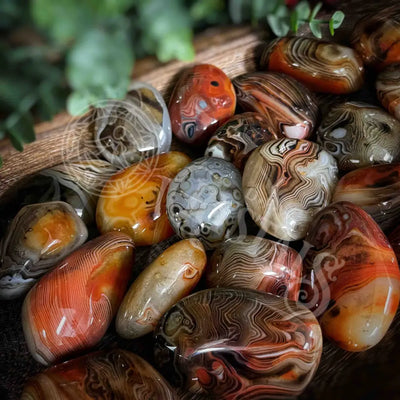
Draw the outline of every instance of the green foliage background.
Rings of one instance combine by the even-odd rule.
[[[290,14],[283,0],[29,0],[0,0],[0,111],[2,118],[0,125],[0,140],[7,135],[16,149],[22,151],[24,144],[34,140],[33,122],[50,119],[66,105],[69,112],[74,115],[82,113],[93,103],[103,98],[121,98],[125,96],[135,59],[152,53],[164,62],[172,59],[191,60],[194,55],[192,43],[193,33],[210,25],[247,22],[268,24],[277,35],[285,35],[291,26],[293,31],[309,17],[311,25],[318,27],[319,22],[312,17],[308,2],[302,1]]]

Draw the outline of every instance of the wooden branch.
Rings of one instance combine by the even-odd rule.
[[[266,36],[265,32],[254,30],[248,27],[238,27],[234,28],[211,29],[198,36],[195,41],[196,56],[192,63],[176,61],[161,65],[155,58],[150,57],[137,62],[131,78],[149,83],[159,90],[168,102],[169,93],[178,73],[186,66],[196,63],[209,63],[218,66],[231,78],[235,77],[245,72],[255,70],[256,50]],[[37,141],[25,146],[22,153],[15,151],[7,140],[0,141],[0,153],[3,158],[4,164],[0,171],[0,196],[14,183],[25,176],[46,168],[74,159],[89,151],[91,140],[91,133],[88,128],[90,119],[90,114],[80,118],[74,118],[65,112],[56,116],[52,121],[39,124],[34,128],[37,136]]]

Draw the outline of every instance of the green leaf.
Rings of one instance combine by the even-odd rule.
[[[309,18],[310,14],[310,7],[307,1],[303,0],[304,1],[299,2],[295,8],[295,10],[298,16],[298,19],[302,20],[306,20]]]
[[[174,59],[188,60],[193,58],[194,52],[192,41],[191,24],[191,19],[188,10],[180,0],[168,0],[168,7],[165,7],[165,0],[147,0],[138,4],[139,21],[143,29],[142,33],[143,37],[143,47],[150,53],[157,54],[161,61],[167,61]],[[161,8],[164,11],[160,12]]]
[[[65,44],[71,41],[85,32],[93,26],[96,19],[96,15],[88,0],[31,0],[31,13],[34,21],[38,27],[43,29],[49,34],[51,38],[60,43]]]
[[[295,34],[298,30],[299,24],[299,18],[297,10],[293,10],[293,11],[290,16],[290,27],[291,31],[295,32]]]
[[[86,91],[74,91],[67,97],[67,109],[70,114],[74,116],[85,114],[93,103],[94,99],[90,92]]]
[[[190,29],[184,29],[181,31],[176,31],[169,34],[168,40],[162,41],[162,46],[158,46],[157,52],[157,56],[160,61],[165,62],[175,58],[185,61],[190,61],[194,59],[195,54],[192,42],[192,33]]]
[[[320,2],[316,4],[311,12],[309,20],[311,22],[315,19],[322,6],[322,2]]]
[[[33,120],[32,116],[29,112],[21,113],[15,112],[7,118],[5,122],[5,126],[7,130],[7,133],[13,145],[17,150],[22,151],[24,143],[32,143],[35,139],[35,133],[33,127]]]
[[[311,31],[316,37],[321,39],[322,38],[322,34],[321,30],[320,21],[316,20],[312,20],[314,21],[310,21],[309,24]]]
[[[240,24],[243,20],[243,15],[242,10],[244,1],[242,0],[230,0],[229,3],[229,13],[232,20],[235,24]]]
[[[271,14],[267,16],[267,21],[271,29],[276,36],[281,37],[286,35],[289,31],[290,26],[288,18],[277,17],[276,15]]]
[[[269,14],[273,12],[274,8],[276,8],[279,2],[271,0],[272,1],[258,0],[252,0],[252,19],[253,21],[257,21]]]
[[[224,0],[197,0],[190,2],[192,3],[189,10],[192,20],[197,21],[212,21],[216,23],[220,17],[221,13],[224,13],[225,4]]]
[[[0,169],[3,165],[3,160],[0,154]]]
[[[104,87],[113,88],[119,93],[123,92],[122,97],[126,92],[134,61],[134,57],[125,31],[121,31],[109,32],[98,29],[92,29],[85,34],[76,44],[71,50],[67,58],[67,77],[71,85],[82,97],[82,93],[92,92],[91,97],[98,97],[104,95],[105,90]]]
[[[332,16],[329,22],[329,24],[330,28],[332,24],[332,28],[331,33],[333,37],[333,35],[332,31],[335,29],[339,28],[343,22],[345,17],[345,14],[341,11],[336,11]]]

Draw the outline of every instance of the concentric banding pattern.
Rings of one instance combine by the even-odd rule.
[[[172,226],[177,234],[182,238],[199,238],[207,249],[214,248],[225,239],[233,236],[238,227],[240,219],[243,215],[245,210],[240,173],[232,164],[224,160],[212,157],[203,157],[192,162],[181,170],[172,181],[168,189],[167,202],[167,213]]]
[[[282,74],[270,72],[253,72],[235,78],[233,82],[236,92],[238,104],[246,111],[252,111],[261,113],[267,118],[269,126],[269,130],[276,135],[284,134],[284,136],[299,139],[303,139],[311,135],[315,127],[318,118],[319,112],[316,100],[314,96],[307,88],[297,81],[289,76]]]
[[[38,362],[46,365],[62,358],[71,353],[91,347],[100,341],[116,312],[125,292],[132,269],[134,258],[134,243],[127,235],[117,232],[111,232],[90,241],[67,257],[51,272],[43,277],[30,291],[25,299],[22,310],[22,319],[24,332],[29,351]]]
[[[354,29],[351,40],[354,48],[361,56],[366,64],[371,65],[379,69],[396,62],[400,62],[400,8],[398,4],[383,8],[378,12],[367,15],[357,22]]]
[[[375,164],[386,164],[395,162],[400,159],[400,122],[386,112],[377,107],[363,103],[353,102],[346,102],[333,107],[331,110],[323,119],[317,133],[317,142],[327,151],[335,157],[338,163],[339,170],[344,171],[349,171],[357,168],[366,167]]]
[[[153,367],[140,357],[125,350],[115,349],[108,351],[96,352],[55,366],[41,373],[30,379],[24,389],[21,400],[53,400],[57,399],[70,400],[80,399],[85,400],[95,399],[108,400],[120,399],[141,400],[176,400],[176,396],[173,390],[165,380]]]
[[[382,104],[396,119],[400,120],[400,64],[392,64],[384,69],[378,76],[376,82],[376,86],[377,94],[378,98]]]
[[[344,349],[350,351],[364,351],[377,344],[385,335],[396,312],[399,303],[400,289],[400,274],[395,255],[387,239],[378,226],[368,214],[357,206],[349,202],[338,202],[330,205],[316,215],[310,227],[305,240],[312,246],[304,260],[303,292],[300,297],[315,314],[320,317],[321,328],[325,336]]]
[[[322,339],[319,325],[311,312],[298,303],[280,297],[249,290],[217,288],[198,292],[180,301],[164,315],[156,331],[155,338],[155,361],[165,375],[170,376],[179,387],[193,399],[206,398],[253,400],[257,399],[295,396],[300,394],[314,375],[320,359],[322,347]]]
[[[234,116],[218,129],[208,142],[208,146],[205,151],[205,156],[220,158],[233,163],[239,170],[243,170],[245,162],[250,154],[255,148],[272,139],[277,139],[279,135],[269,130],[270,129],[268,121],[262,114],[253,112],[242,113]]]
[[[52,269],[61,260],[84,243],[88,235],[87,228],[71,206],[64,202],[55,201],[24,206],[13,220],[9,227],[7,232],[1,243],[0,256],[0,299],[12,299],[22,296],[34,285],[37,280]]]
[[[337,167],[335,159],[327,152],[315,143],[303,140],[284,139],[270,141],[256,149],[252,154],[246,164],[243,176],[243,190],[247,207],[254,221],[265,231],[278,238],[291,241],[303,238],[314,215],[329,203],[337,180]]]
[[[140,82],[134,82],[130,87],[125,100],[112,100],[107,102],[104,107],[97,108],[96,112],[94,140],[101,155],[113,164],[123,168],[151,156],[169,151],[171,143],[171,124],[167,107],[160,93],[150,85]]]
[[[348,201],[354,203],[366,211],[378,224],[382,230],[387,231],[392,229],[397,225],[400,218],[400,164],[387,164],[357,169],[346,174],[339,181],[333,197],[333,201]]]
[[[302,261],[300,256],[296,251],[285,245],[264,238],[253,236],[238,237],[229,239],[220,245],[214,252],[209,263],[206,274],[207,283],[208,287],[231,287],[257,290],[289,298],[297,302],[299,293],[302,268]]]
[[[306,37],[277,38],[267,44],[264,50],[261,58],[260,65],[270,71],[281,72],[285,73],[295,78],[314,91],[341,94],[353,92],[361,88],[363,84],[363,75],[364,71],[362,61],[355,51],[350,48],[333,43]]]

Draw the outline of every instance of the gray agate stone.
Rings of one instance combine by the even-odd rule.
[[[167,213],[172,226],[177,234],[182,238],[191,238],[195,237],[201,240],[207,249],[215,248],[224,240],[233,236],[238,227],[239,221],[245,210],[240,173],[232,164],[224,160],[211,157],[204,157],[194,161],[181,170],[172,181],[169,188],[167,198]]]

